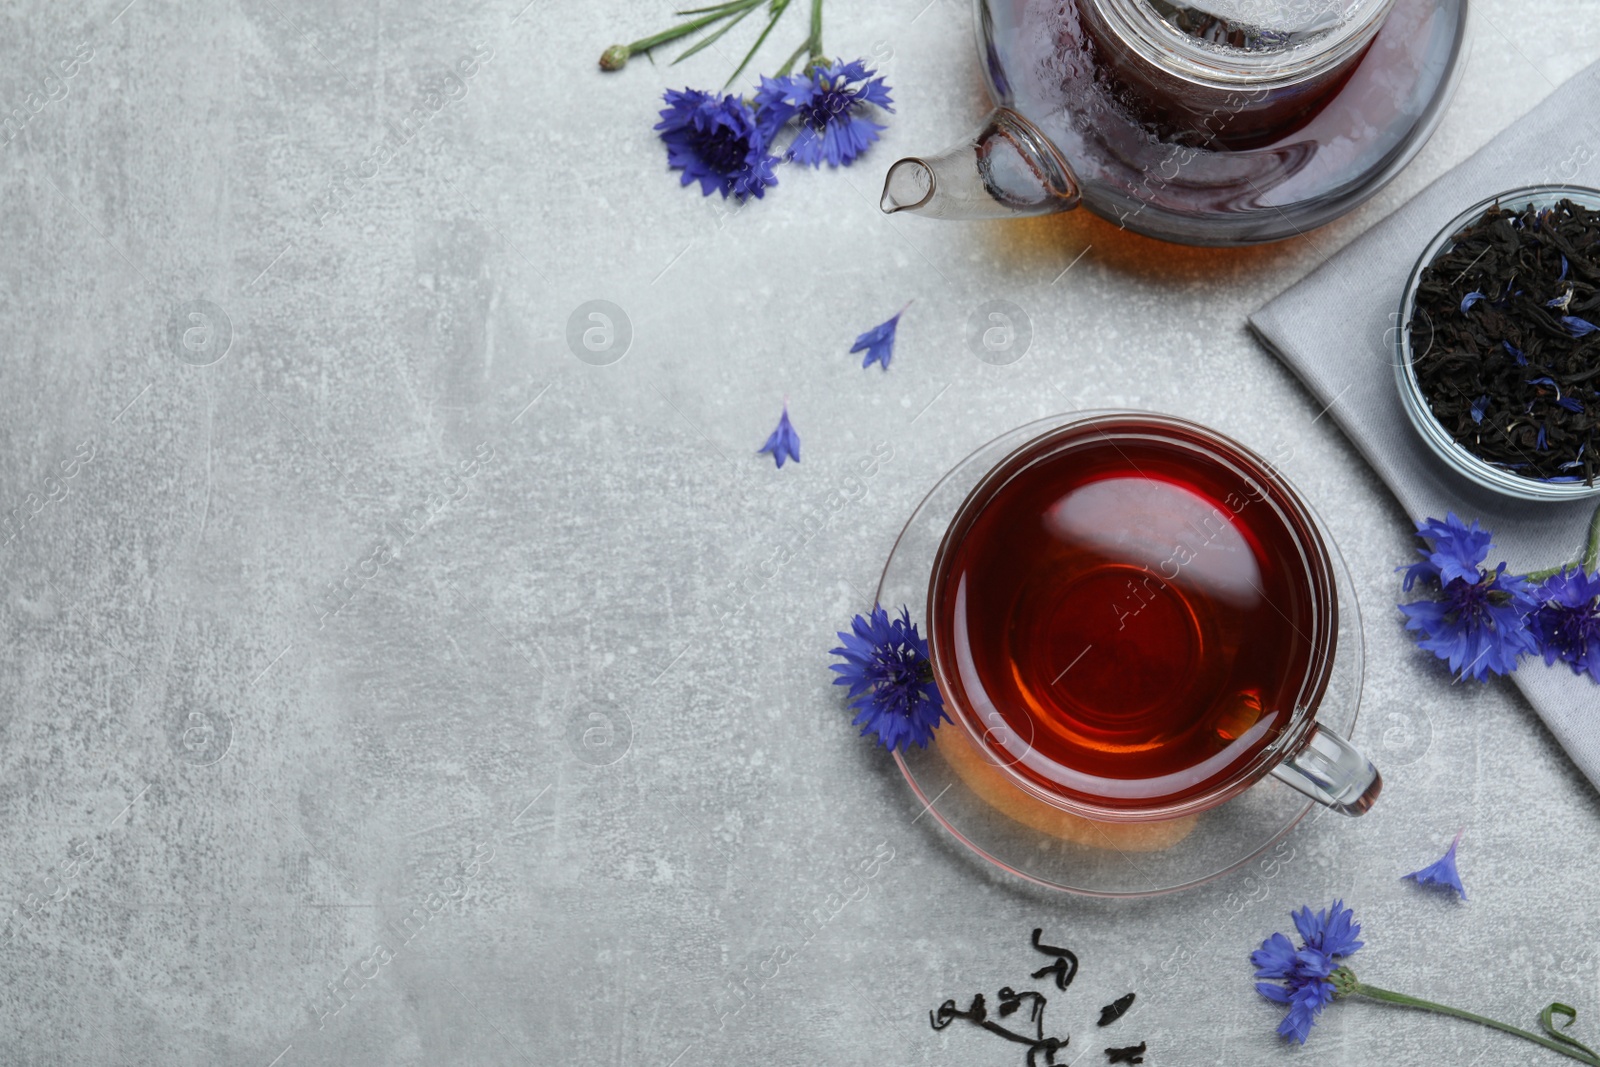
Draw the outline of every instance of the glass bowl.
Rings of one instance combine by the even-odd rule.
[[[1485,460],[1458,443],[1433,414],[1419,384],[1413,362],[1415,355],[1411,323],[1422,272],[1435,258],[1452,248],[1456,235],[1496,204],[1512,209],[1549,207],[1566,198],[1589,209],[1600,210],[1600,190],[1568,185],[1552,184],[1522,187],[1506,191],[1472,205],[1448,223],[1425,248],[1413,268],[1400,302],[1396,343],[1395,375],[1403,405],[1414,428],[1435,454],[1454,471],[1478,485],[1508,497],[1530,501],[1570,501],[1600,496],[1600,482],[1593,486],[1585,485],[1581,477],[1550,479],[1529,478]]]
[[[1277,843],[1314,807],[1327,810],[1270,774],[1217,806],[1178,818],[1146,822],[1105,822],[1082,818],[1029,794],[986,762],[959,723],[946,723],[926,749],[909,748],[894,759],[928,815],[964,846],[996,867],[1044,887],[1105,898],[1152,896],[1201,884],[1247,864]],[[980,447],[944,476],[914,510],[888,558],[877,591],[877,601],[892,612],[906,606],[923,634],[928,633],[928,585],[943,538],[973,489],[1010,455],[1042,435],[1077,421],[1113,414],[1149,414],[1098,410],[1057,415],[1021,426]],[[1320,518],[1306,505],[1332,562],[1338,606],[1336,650],[1315,720],[1325,729],[1349,738],[1359,710],[1363,656],[1360,614],[1350,573]]]

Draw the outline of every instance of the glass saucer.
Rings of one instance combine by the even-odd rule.
[[[1150,896],[1198,885],[1247,864],[1285,836],[1312,808],[1314,801],[1270,775],[1216,808],[1171,821],[1115,824],[1085,820],[1030,797],[984,760],[958,722],[942,725],[926,749],[909,748],[894,759],[929,815],[978,856],[1011,873],[1045,887],[1086,895],[1113,897]],[[877,601],[893,614],[905,605],[924,636],[928,633],[928,595],[931,570],[943,536],[972,488],[1010,453],[1044,433],[1079,420],[1114,413],[1100,410],[1058,415],[1023,425],[983,445],[946,474],[917,506],[891,552],[877,590]],[[1317,712],[1317,723],[1348,739],[1356,721],[1361,689],[1363,649],[1359,608],[1349,570],[1319,516],[1307,505],[1332,559],[1339,605],[1337,649],[1326,694]]]

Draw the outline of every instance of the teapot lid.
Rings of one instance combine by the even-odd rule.
[[[1355,56],[1371,40],[1395,0],[1094,0],[1095,5],[1123,41],[1153,65],[1205,84],[1251,88],[1284,86],[1317,76]]]

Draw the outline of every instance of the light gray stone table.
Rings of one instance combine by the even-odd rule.
[[[1082,216],[995,225],[881,217],[875,190],[895,153],[943,147],[984,107],[965,3],[830,4],[829,51],[878,58],[900,105],[883,144],[849,172],[793,173],[764,201],[737,211],[678,187],[650,130],[662,86],[719,84],[738,48],[602,78],[593,67],[601,47],[659,26],[668,4],[192,2],[5,4],[0,104],[27,119],[0,152],[0,490],[26,520],[5,548],[0,697],[0,890],[9,913],[0,950],[0,1060],[8,1064],[1019,1064],[1022,1051],[967,1029],[929,1030],[929,1007],[1019,980],[1036,924],[1077,949],[1084,971],[1049,1016],[1084,1065],[1106,1044],[1147,1040],[1156,1065],[1524,1061],[1508,1038],[1364,1004],[1336,1006],[1301,1053],[1273,1037],[1278,1012],[1252,992],[1244,955],[1296,905],[1344,896],[1366,922],[1363,976],[1525,1022],[1557,995],[1580,1007],[1582,1034],[1600,1034],[1596,846],[1600,801],[1507,685],[1454,686],[1406,640],[1391,610],[1407,520],[1299,386],[1244,333],[1243,317],[1600,55],[1600,28],[1583,2],[1476,4],[1475,46],[1453,109],[1422,156],[1374,204],[1302,241],[1227,254],[1158,246]],[[1388,792],[1365,820],[1319,819],[1294,831],[1276,868],[1166,898],[1121,903],[1049,895],[985,870],[925,820],[890,761],[854,736],[825,670],[832,631],[861,608],[901,522],[941,472],[998,431],[1063,408],[1149,406],[1203,420],[1266,451],[1293,450],[1284,466],[1333,526],[1367,606],[1368,699],[1355,735],[1387,770]],[[961,339],[974,308],[1012,300],[1031,320],[1031,349],[1009,367],[979,362]],[[620,306],[632,332],[619,362],[585,364],[568,348],[569,317],[591,299]],[[1468,904],[1420,894],[1396,876],[1436,857],[1459,826]],[[912,298],[891,371],[862,373],[848,342]],[[779,470],[755,454],[786,396],[805,443],[805,462]],[[1090,1026],[1100,1004],[1132,988],[1140,1005],[1114,1032]],[[465,94],[432,113],[425,94],[466,58]],[[894,456],[862,487],[856,462],[882,440]],[[835,895],[872,856],[877,876],[841,907]],[[424,107],[387,160],[372,155],[413,107]]]

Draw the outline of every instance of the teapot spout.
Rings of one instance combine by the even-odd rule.
[[[880,207],[888,215],[903,210],[943,219],[978,219],[1048,214],[1074,208],[1080,200],[1079,183],[1053,144],[1032,124],[1006,107],[993,111],[977,132],[965,141],[934,157],[908,157],[893,164],[886,177]]]

